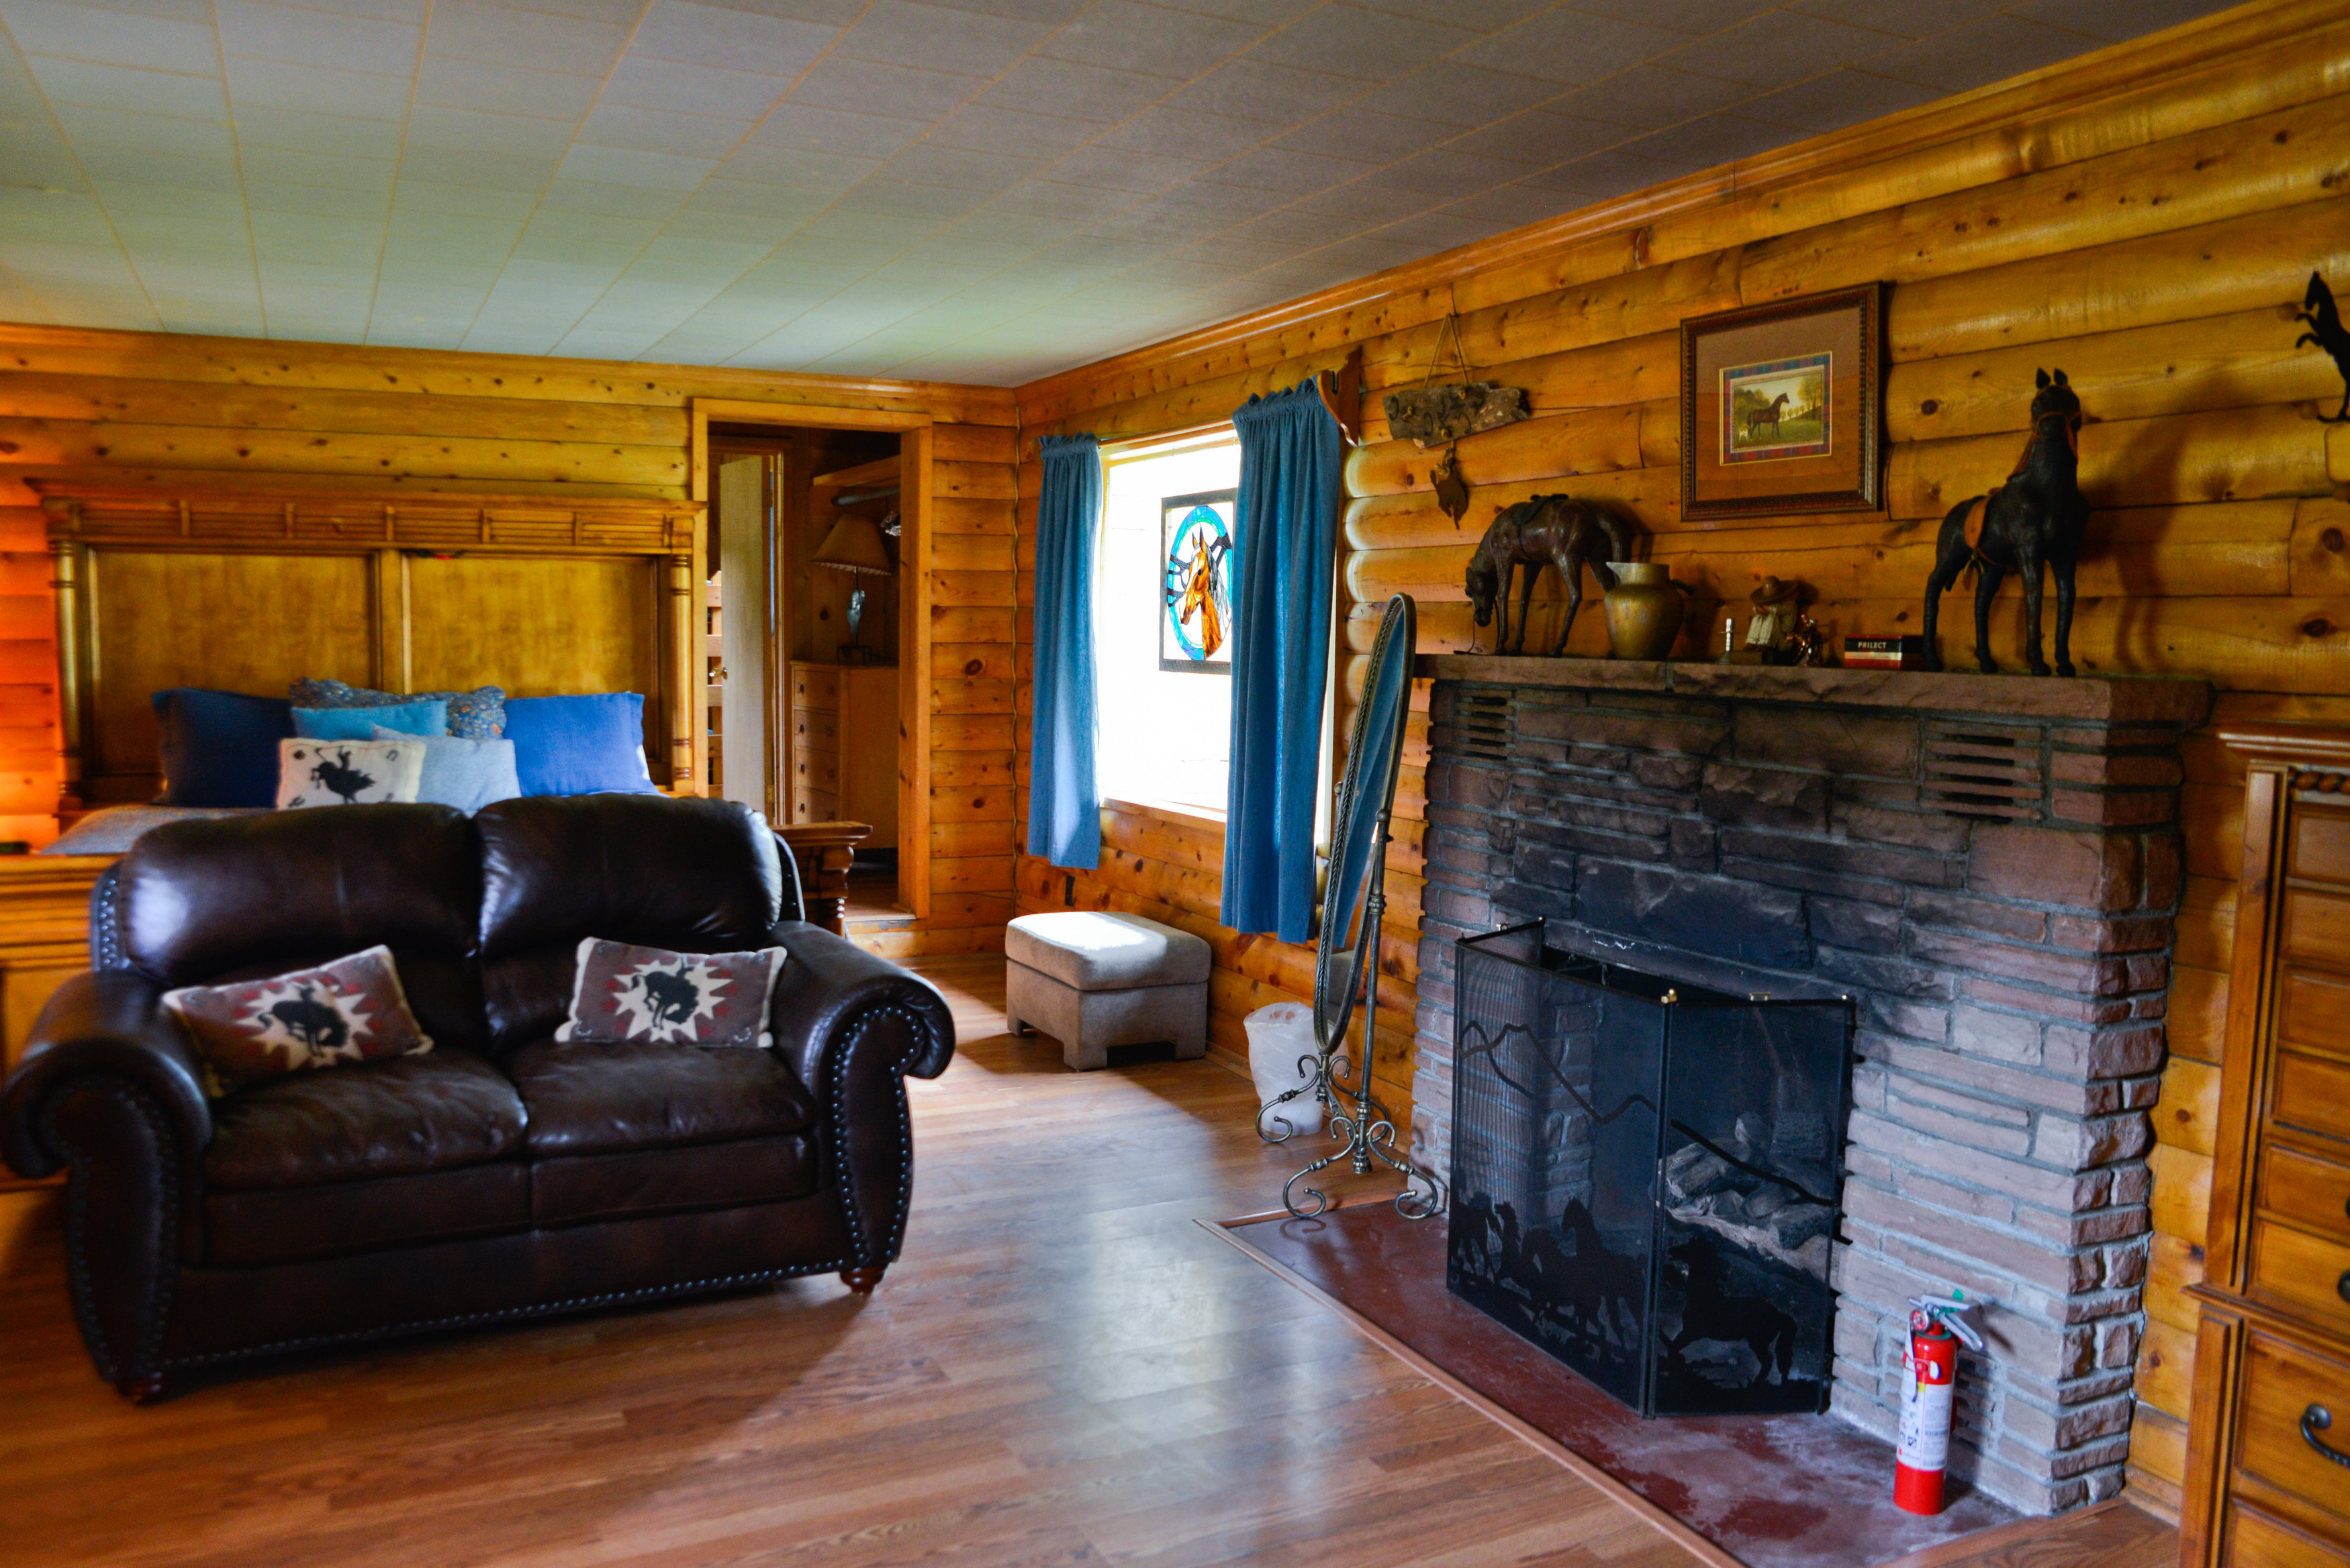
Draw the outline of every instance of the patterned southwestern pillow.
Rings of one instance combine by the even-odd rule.
[[[490,685],[466,691],[443,691],[403,695],[354,687],[339,680],[305,678],[293,681],[288,691],[294,705],[310,709],[380,707],[435,699],[447,702],[447,732],[461,738],[481,740],[498,738],[504,733],[504,691]]]
[[[278,810],[369,804],[417,802],[426,748],[421,738],[400,741],[317,741],[292,739],[280,742],[281,763],[276,804]]]
[[[325,1068],[432,1051],[408,1003],[389,948],[380,945],[328,963],[269,978],[166,992],[160,1002],[185,1029],[207,1070],[207,1092],[217,1098],[250,1084],[307,1069]]]
[[[706,955],[679,953],[593,938],[583,939],[576,955],[577,979],[568,1020],[556,1032],[557,1040],[768,1047],[768,1012],[775,979],[786,955],[784,948]]]

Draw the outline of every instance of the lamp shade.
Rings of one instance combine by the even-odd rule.
[[[812,558],[815,563],[858,574],[888,575],[894,570],[878,527],[870,518],[852,515],[840,518],[833,526]]]

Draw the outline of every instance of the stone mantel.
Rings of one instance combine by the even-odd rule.
[[[2200,680],[2159,677],[2041,679],[2019,675],[1783,667],[1688,661],[1638,661],[1599,659],[1435,654],[1419,656],[1414,673],[1422,679],[1670,695],[1692,698],[1893,709],[1919,712],[1981,714],[2012,719],[2069,721],[2095,724],[2157,724],[2189,729],[2202,722],[2211,708],[2211,689]]]

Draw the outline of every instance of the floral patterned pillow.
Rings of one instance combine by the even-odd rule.
[[[217,1097],[255,1083],[296,1072],[430,1052],[432,1048],[408,1003],[389,948],[380,945],[328,963],[264,979],[167,991],[160,1003],[185,1030],[208,1072],[207,1092]]]
[[[577,952],[575,990],[567,1021],[556,1032],[558,1040],[767,1047],[772,1041],[766,1026],[775,978],[786,956],[784,948],[716,954],[683,954],[589,937],[582,941]]]
[[[400,705],[418,701],[437,700],[446,701],[448,733],[462,738],[474,740],[496,739],[504,735],[504,690],[488,685],[468,691],[443,691],[403,695],[351,686],[341,680],[307,678],[292,681],[288,693],[295,706],[312,709],[362,708]]]

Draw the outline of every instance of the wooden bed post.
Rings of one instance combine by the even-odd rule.
[[[78,544],[68,535],[51,538],[57,666],[61,774],[60,812],[78,811],[82,807],[83,742],[81,628]]]

